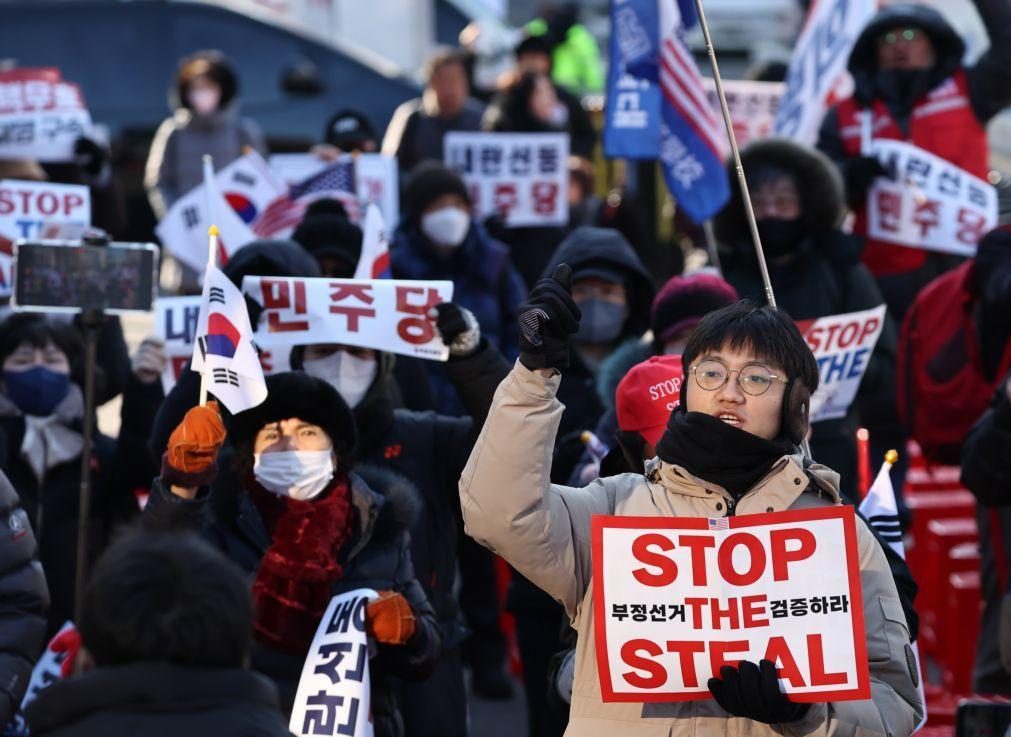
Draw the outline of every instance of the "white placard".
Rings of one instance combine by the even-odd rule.
[[[768,659],[779,667],[780,685],[793,701],[814,702],[866,699],[870,694],[854,513],[852,506],[831,507],[715,519],[595,516],[592,525],[595,643],[603,702],[691,701],[712,698],[706,682],[725,665]]]
[[[75,140],[91,132],[92,122],[79,86],[61,79],[59,70],[54,68],[17,68],[0,73],[0,159],[30,159],[46,162],[65,162],[73,160]]]
[[[445,160],[447,166],[459,172],[467,185],[476,214],[481,218],[496,214],[503,215],[509,227],[549,225],[566,225],[568,221],[568,172],[569,134],[553,133],[484,133],[450,132],[444,138]]]
[[[765,82],[746,80],[723,80],[723,86],[738,146],[743,146],[752,141],[772,136],[780,103],[786,88],[785,82]],[[718,111],[720,106],[713,78],[703,78],[703,84],[712,109]]]
[[[890,178],[878,177],[868,192],[867,201],[868,235],[874,239],[899,245],[967,256],[975,255],[978,239],[997,224],[998,207],[996,190],[992,185],[937,156],[906,142],[883,139],[873,139],[872,151],[890,172]]]

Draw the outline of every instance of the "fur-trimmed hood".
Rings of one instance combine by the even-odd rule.
[[[740,153],[745,174],[763,167],[772,167],[788,172],[795,180],[800,193],[802,217],[809,232],[837,228],[846,214],[842,180],[836,168],[826,156],[814,148],[801,145],[784,138],[769,138],[751,142]],[[739,185],[732,160],[728,164],[731,186],[731,197],[727,204],[714,219],[714,232],[718,242],[726,250],[752,249],[752,246]]]

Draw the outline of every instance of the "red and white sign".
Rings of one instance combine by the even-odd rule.
[[[973,257],[979,237],[997,225],[998,212],[997,193],[992,185],[943,159],[911,144],[895,140],[873,139],[872,151],[890,172],[890,178],[878,177],[869,192],[867,201],[868,235],[875,239],[900,245]]]
[[[775,121],[786,86],[784,82],[766,82],[747,80],[723,80],[723,86],[738,145],[743,146],[751,141],[769,137],[774,134]],[[703,84],[712,109],[718,112],[720,105],[714,81],[710,78],[703,78]],[[723,135],[723,127],[721,123],[719,134]]]
[[[595,642],[603,702],[651,702],[711,699],[706,682],[725,665],[768,659],[778,665],[781,688],[796,702],[817,702],[868,699],[870,695],[854,510],[850,505],[715,519],[693,518],[594,516],[592,523]]]
[[[886,305],[859,312],[828,316],[812,320],[798,322],[798,326],[815,356],[819,370],[819,387],[812,397],[809,410],[810,422],[844,417],[855,397],[884,324]]]
[[[91,223],[90,191],[87,186],[13,180],[2,180],[0,184],[0,298],[9,297],[12,290],[13,242],[19,239],[78,238]]]
[[[283,346],[331,343],[356,346],[444,362],[448,357],[448,351],[427,312],[438,303],[452,301],[453,285],[450,281],[366,280],[348,280],[317,278],[283,278],[248,276],[243,279],[242,291],[264,307],[255,336],[257,344],[275,350]]]
[[[481,218],[496,214],[502,215],[509,227],[551,225],[564,225],[568,223],[568,172],[569,134],[553,133],[538,133],[528,134],[448,132],[444,139],[446,165],[459,172],[467,184],[476,215]]]
[[[0,72],[0,159],[31,159],[47,162],[64,162],[73,160],[75,140],[91,131],[92,122],[79,86],[62,79],[58,68],[16,68],[11,70]]]

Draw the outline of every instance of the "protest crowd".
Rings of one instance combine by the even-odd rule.
[[[278,150],[242,104],[245,70],[214,49],[180,59],[165,121],[153,131],[142,179],[160,252],[150,286],[143,267],[105,266],[85,275],[31,260],[26,243],[49,239],[114,251],[128,220],[115,159],[95,135],[73,68],[0,70],[4,96],[52,94],[68,125],[61,149],[0,156],[0,530],[0,719],[6,735],[329,735],[413,737],[505,734],[474,717],[476,702],[496,702],[515,712],[513,735],[800,736],[1002,734],[1011,720],[1011,214],[991,160],[986,125],[1011,106],[1011,0],[972,0],[990,44],[973,62],[950,20],[928,4],[815,0],[789,62],[715,90],[684,39],[698,22],[692,1],[614,0],[606,64],[575,3],[555,4],[515,34],[493,86],[479,84],[473,39],[430,56],[417,97],[403,101],[388,120],[370,120],[348,88],[309,151]],[[814,61],[827,31],[844,27],[852,37],[835,62]],[[41,227],[12,233],[5,218],[20,205]],[[108,408],[119,408],[116,437],[90,428]],[[77,302],[93,286],[107,313]],[[645,178],[668,188],[660,210]],[[129,326],[143,312],[145,335],[135,340]],[[720,94],[737,137],[727,137]]]

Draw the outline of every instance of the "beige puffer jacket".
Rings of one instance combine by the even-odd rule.
[[[518,362],[497,390],[490,412],[461,479],[461,504],[468,534],[509,561],[520,572],[563,604],[578,635],[571,714],[566,736],[611,737],[744,737],[830,735],[908,737],[921,717],[922,707],[911,670],[912,659],[906,622],[885,555],[867,527],[858,518],[858,545],[872,691],[872,700],[813,705],[803,720],[791,724],[769,725],[729,715],[713,700],[662,704],[602,703],[598,677],[592,600],[590,526],[591,515],[609,513],[612,497],[616,515],[717,517],[839,504],[838,475],[823,466],[811,466],[805,474],[796,458],[785,456],[735,505],[728,491],[690,475],[682,468],[655,460],[647,466],[648,476],[629,474],[596,480],[584,489],[552,485],[549,480],[553,444],[563,407],[555,396],[561,376],[529,370]]]

